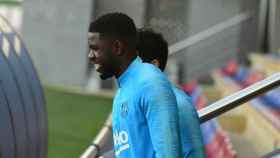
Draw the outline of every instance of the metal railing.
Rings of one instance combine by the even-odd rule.
[[[106,142],[108,141],[108,137],[109,139],[111,134],[112,136],[112,114],[110,113],[104,125],[96,137],[93,142],[86,150],[82,155],[80,158],[93,158],[97,157],[100,153],[100,149],[104,147]]]
[[[254,98],[264,93],[276,88],[280,86],[280,73],[275,73],[275,74],[268,77],[263,80],[256,83],[246,88],[234,93],[233,94],[222,99],[198,111],[199,118],[201,123],[205,122],[218,116]],[[111,114],[110,114],[104,126],[96,138],[93,143],[84,153],[80,158],[95,158],[100,155],[99,151],[105,144],[108,140],[108,135],[112,134],[111,127]]]
[[[231,95],[219,100],[212,104],[198,111],[200,122],[202,123],[207,121],[220,115],[254,98],[262,94],[279,86],[280,86],[280,73],[276,73],[276,74],[270,76],[258,82]]]

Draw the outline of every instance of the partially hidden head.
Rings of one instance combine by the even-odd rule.
[[[137,45],[138,55],[142,58],[143,62],[146,62],[151,63],[155,65],[161,69],[163,72],[165,68],[167,63],[168,55],[168,44],[167,42],[162,35],[162,34],[156,32],[151,29],[147,29],[143,28],[138,30],[138,41]]]
[[[88,58],[91,64],[94,64],[97,72],[99,72],[101,79],[106,79],[114,76],[118,77],[121,73],[124,66],[132,56],[136,56],[136,51],[137,31],[135,25],[133,21],[130,17],[125,14],[121,13],[109,13],[100,17],[91,23],[89,27],[88,36],[89,51]]]

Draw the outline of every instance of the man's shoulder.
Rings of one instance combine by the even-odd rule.
[[[178,87],[174,85],[172,87],[175,94],[176,92],[176,95],[190,99],[190,98],[183,90]]]
[[[140,71],[142,71],[142,73],[146,73],[156,75],[161,75],[162,73],[159,68],[158,68],[152,64],[148,63],[143,63],[142,62]]]
[[[173,85],[173,90],[176,97],[176,99],[179,105],[180,104],[185,104],[185,102],[189,102],[187,103],[192,104],[191,97],[188,95],[181,89]]]
[[[171,85],[166,76],[161,70],[154,66],[154,65],[146,63],[142,63],[140,64],[139,64],[137,70],[136,68],[133,74],[131,74],[134,80],[131,80],[131,84],[130,85],[135,93],[140,95],[142,96],[146,94],[147,93],[154,93],[155,90],[160,89],[167,90],[167,89],[172,91],[172,89]]]
[[[159,69],[158,68],[151,64],[146,63],[142,63],[142,66],[139,72],[139,77],[140,77],[142,82],[140,83],[147,83],[145,82],[157,84],[160,81],[168,81],[168,80],[163,72]]]

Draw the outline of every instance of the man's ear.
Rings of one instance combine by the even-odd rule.
[[[161,66],[160,65],[160,63],[158,59],[154,59],[150,62],[157,67]]]
[[[122,41],[118,40],[114,40],[112,47],[113,45],[113,52],[117,55],[122,55],[124,47],[124,45]]]

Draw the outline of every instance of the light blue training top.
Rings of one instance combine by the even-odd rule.
[[[191,98],[187,95],[180,89],[174,86],[173,89],[174,92],[176,97],[179,114],[180,129],[181,139],[182,147],[183,145],[184,158],[204,158],[204,145],[201,131],[200,126],[200,124],[197,112],[193,104],[192,103]]]
[[[114,99],[113,108],[113,134],[115,154],[116,158],[182,158],[182,150],[180,138],[178,112],[176,98],[174,94],[170,83],[163,72],[151,64],[143,63],[138,56],[129,66],[127,70],[117,79],[119,86],[117,93]]]

